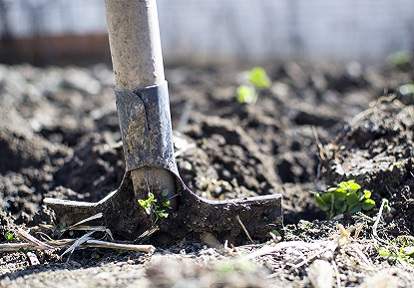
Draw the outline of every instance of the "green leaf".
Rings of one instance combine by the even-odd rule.
[[[63,229],[62,230],[66,228],[67,224],[66,222],[61,222],[63,223],[60,223],[59,227],[61,228],[59,229]]]
[[[166,210],[158,210],[157,213],[158,218],[164,218],[164,219],[168,217],[169,214],[164,211]]]
[[[315,197],[315,199],[318,205],[322,211],[328,211],[330,209],[330,205],[327,204],[323,199],[320,194],[316,194]],[[326,195],[325,193],[324,195]]]
[[[154,195],[155,194],[150,193],[148,195],[148,199],[139,199],[138,201],[139,205],[143,208],[148,215],[152,214],[151,213],[152,206],[156,201]]]
[[[348,193],[346,196],[346,203],[350,206],[355,204],[359,204],[360,203],[359,201],[359,197],[355,194],[357,193]]]
[[[328,204],[329,205],[331,205],[333,201],[334,197],[332,193],[326,193],[321,196],[324,202]]]
[[[161,194],[163,197],[167,197],[169,193],[169,188],[168,190],[167,188],[163,190]]]
[[[388,257],[391,256],[391,253],[387,248],[383,247],[379,247],[378,250],[379,255],[384,257]]]
[[[143,208],[148,215],[152,214],[151,213],[151,203],[148,202],[148,199],[146,200],[139,199],[138,201],[139,205]]]
[[[15,235],[11,232],[6,232],[4,235],[4,236],[6,240],[7,241],[11,241],[15,240]]]
[[[367,211],[371,209],[375,206],[375,201],[371,199],[365,199],[361,205],[363,210]]]
[[[361,210],[361,204],[359,202],[349,205],[348,211],[349,213],[353,213],[360,212]]]
[[[248,77],[249,82],[259,89],[265,88],[269,88],[271,83],[271,82],[266,72],[263,68],[259,67],[256,67],[252,69],[249,74]]]
[[[338,187],[340,188],[335,189],[333,192],[334,197],[341,200],[344,200],[346,196],[346,190],[344,188]]]
[[[339,187],[343,188],[348,192],[354,192],[358,191],[361,187],[359,184],[355,183],[355,180],[348,180],[350,181],[342,182],[339,185]]]
[[[354,192],[358,191],[361,187],[359,184],[355,183],[351,184],[348,188],[349,192]]]
[[[367,190],[364,190],[364,197],[365,199],[369,199],[371,196],[371,191]]]
[[[389,55],[387,58],[388,62],[394,67],[403,67],[409,64],[411,60],[411,57],[409,51],[405,50],[402,50]]]
[[[244,85],[240,85],[237,89],[237,100],[239,103],[246,104],[254,104],[257,102],[258,96],[254,88],[254,87]]]
[[[347,189],[348,186],[356,182],[354,181],[356,180],[351,180],[347,181],[344,181],[340,183],[339,182],[339,187],[341,187],[345,189]]]
[[[346,211],[347,207],[345,200],[343,200],[335,199],[334,202],[335,214],[342,214]]]
[[[166,200],[162,202],[162,206],[165,208],[169,209],[173,209],[172,208],[170,201],[171,200]]]

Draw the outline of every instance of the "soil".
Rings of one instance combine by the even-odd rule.
[[[283,240],[269,238],[269,242],[230,247],[186,239],[168,246],[158,247],[155,253],[132,252],[106,249],[78,249],[69,257],[60,257],[64,250],[60,249],[10,252],[2,252],[0,260],[0,287],[167,287],[376,287],[414,287],[414,261],[408,252],[402,256],[380,254],[379,248],[395,249],[399,245],[412,247],[414,234],[413,213],[414,174],[412,170],[414,126],[414,93],[403,85],[412,83],[414,75],[410,64],[400,67],[364,67],[354,62],[344,65],[333,63],[306,63],[289,61],[284,63],[267,63],[263,65],[272,82],[270,89],[261,90],[256,104],[249,105],[236,102],[236,88],[245,82],[244,72],[253,67],[245,64],[202,66],[204,67],[170,66],[166,70],[169,89],[178,168],[184,182],[200,196],[210,199],[240,198],[278,193],[282,194],[284,219]],[[0,204],[3,208],[0,216],[0,243],[9,243],[4,236],[22,226],[40,240],[39,225],[52,224],[53,214],[41,203],[45,197],[96,202],[120,186],[125,170],[123,152],[113,89],[115,80],[109,66],[100,64],[90,67],[50,67],[38,68],[28,65],[12,66],[0,65]],[[365,213],[344,214],[329,221],[316,204],[313,194],[352,179],[371,192],[377,208]],[[343,236],[337,228],[338,223],[343,225],[354,237],[330,251],[306,247],[305,243],[319,243],[321,248],[334,238]],[[387,209],[379,210],[382,199],[388,199]],[[381,222],[374,222],[381,211]],[[264,248],[274,250],[262,254]]]

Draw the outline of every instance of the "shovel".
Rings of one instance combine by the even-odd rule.
[[[88,220],[88,225],[106,226],[116,238],[137,241],[147,240],[159,244],[169,244],[185,238],[217,243],[227,240],[234,244],[240,244],[252,241],[262,241],[271,236],[268,232],[281,229],[283,220],[281,208],[281,195],[277,194],[248,198],[216,201],[200,198],[189,189],[180,177],[174,156],[168,89],[164,74],[156,1],[152,0],[105,0],[112,60],[116,81],[115,92],[126,165],[126,171],[120,187],[98,202],[94,203],[62,200],[50,198],[43,199],[45,203],[54,210],[58,220],[68,226]]]

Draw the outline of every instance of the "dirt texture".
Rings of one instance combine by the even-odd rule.
[[[65,249],[24,249],[0,254],[0,287],[216,287],[414,287],[414,261],[411,250],[414,245],[413,202],[414,176],[413,172],[414,92],[406,85],[414,81],[411,65],[378,68],[364,67],[354,62],[344,65],[332,63],[305,63],[289,61],[284,63],[268,63],[263,65],[272,81],[270,88],[261,90],[256,104],[243,104],[236,101],[236,88],[245,82],[245,72],[253,66],[241,65],[206,66],[200,67],[172,66],[165,69],[169,87],[175,147],[180,175],[189,188],[204,198],[221,200],[279,193],[283,195],[284,230],[265,243],[248,243],[238,247],[208,239],[193,242],[185,238],[170,246],[157,246],[155,253],[96,248],[78,249],[63,256]],[[65,67],[0,66],[0,232],[1,244],[22,243],[17,230],[23,228],[38,239],[58,238],[52,212],[41,203],[45,197],[94,202],[98,201],[120,186],[125,169],[123,152],[114,95],[114,78],[111,69],[102,63],[88,68]],[[329,221],[312,196],[338,184],[353,179],[371,192],[377,207],[368,213],[343,214]],[[81,233],[59,235],[65,238],[81,237]],[[388,199],[388,205],[380,209],[382,199]]]

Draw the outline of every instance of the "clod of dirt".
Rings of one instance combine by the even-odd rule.
[[[200,139],[192,149],[182,153],[178,156],[177,160],[179,167],[184,167],[179,171],[184,180],[195,191],[202,191],[201,196],[212,198],[233,198],[263,195],[274,193],[274,186],[277,182],[277,177],[273,168],[274,164],[272,159],[264,157],[259,147],[250,136],[239,127],[234,127],[230,121],[211,116],[203,118],[197,125],[190,125],[183,133],[195,139]],[[194,161],[197,165],[187,168],[185,163],[190,163]]]
[[[2,187],[1,191],[0,206],[8,208],[8,211],[25,216],[27,221],[38,209],[38,204],[43,200],[41,191],[47,190],[50,186],[53,180],[53,172],[72,154],[72,150],[58,144],[47,141],[33,131],[28,122],[24,120],[14,107],[0,107],[0,182]],[[30,202],[25,200],[30,198]]]
[[[365,188],[372,192],[372,197],[378,204],[383,197],[390,200],[389,205],[396,210],[395,219],[400,227],[398,233],[405,231],[414,234],[414,224],[411,220],[414,216],[414,177],[412,165],[414,153],[414,107],[404,105],[390,97],[385,103],[380,103],[366,111],[360,117],[356,118],[353,124],[342,131],[333,142],[325,146],[323,152],[327,158],[322,163],[321,178],[332,185],[350,179],[354,179]]]

